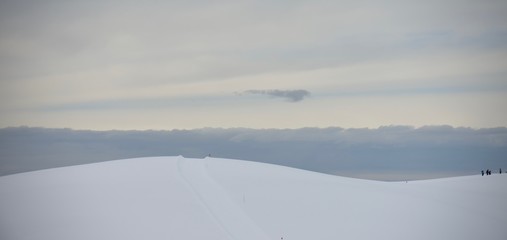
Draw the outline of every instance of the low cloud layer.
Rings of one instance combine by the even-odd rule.
[[[307,97],[310,96],[310,92],[306,90],[279,90],[273,89],[275,90],[249,90],[242,92],[245,94],[254,94],[265,95],[276,98],[283,98],[290,102],[298,102],[303,100]]]
[[[472,129],[468,128],[455,128],[448,126],[417,127],[391,126],[373,129],[314,128],[292,129],[268,129],[260,130],[239,128],[235,129],[222,129],[208,128],[192,130],[154,131],[81,131],[66,129],[28,128],[8,128],[0,129],[0,176],[10,174],[42,169],[127,158],[153,156],[182,156],[200,158],[207,156],[247,160],[276,164],[320,172],[354,177],[387,180],[399,180],[477,174],[483,169],[490,169],[498,173],[498,168],[507,169],[507,128]]]

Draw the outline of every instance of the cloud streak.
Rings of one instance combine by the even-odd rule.
[[[266,95],[275,98],[283,98],[290,102],[298,102],[303,100],[307,97],[310,96],[310,92],[306,90],[298,89],[300,90],[280,90],[275,89],[271,90],[248,90],[243,92],[243,94],[249,94]]]

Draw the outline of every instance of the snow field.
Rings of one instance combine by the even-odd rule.
[[[346,178],[268,164],[226,159],[207,158],[203,159],[189,159],[181,157],[154,157],[122,160],[38,171],[0,177],[0,240],[27,239],[57,240],[72,239],[276,239],[290,240],[295,239],[467,239],[507,239],[507,207],[506,174],[487,176],[473,176],[410,182],[381,182]]]

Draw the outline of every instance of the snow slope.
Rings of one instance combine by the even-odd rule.
[[[245,161],[212,158],[198,159],[188,159],[181,157],[155,157],[122,160],[45,170],[0,177],[0,240],[35,239],[40,240],[99,239],[258,239],[364,239],[507,239],[507,175],[476,176],[409,182],[379,182],[339,177],[279,166]]]

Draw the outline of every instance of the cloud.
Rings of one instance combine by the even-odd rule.
[[[298,102],[304,100],[305,97],[310,96],[310,92],[306,90],[279,90],[273,89],[275,90],[249,90],[242,92],[245,94],[257,94],[271,96],[269,97],[284,98],[290,102]]]
[[[390,126],[374,129],[316,128],[288,129],[257,129],[235,128],[227,129],[209,128],[190,130],[152,131],[79,131],[67,129],[26,128],[8,128],[0,129],[0,176],[10,174],[49,168],[136,157],[153,156],[172,156],[179,155],[201,158],[210,154],[214,157],[218,157],[248,160],[276,164],[332,174],[387,180],[423,178],[476,174],[482,169],[490,169],[507,168],[505,157],[507,153],[507,128],[474,129],[439,126],[417,128],[398,126]]]

